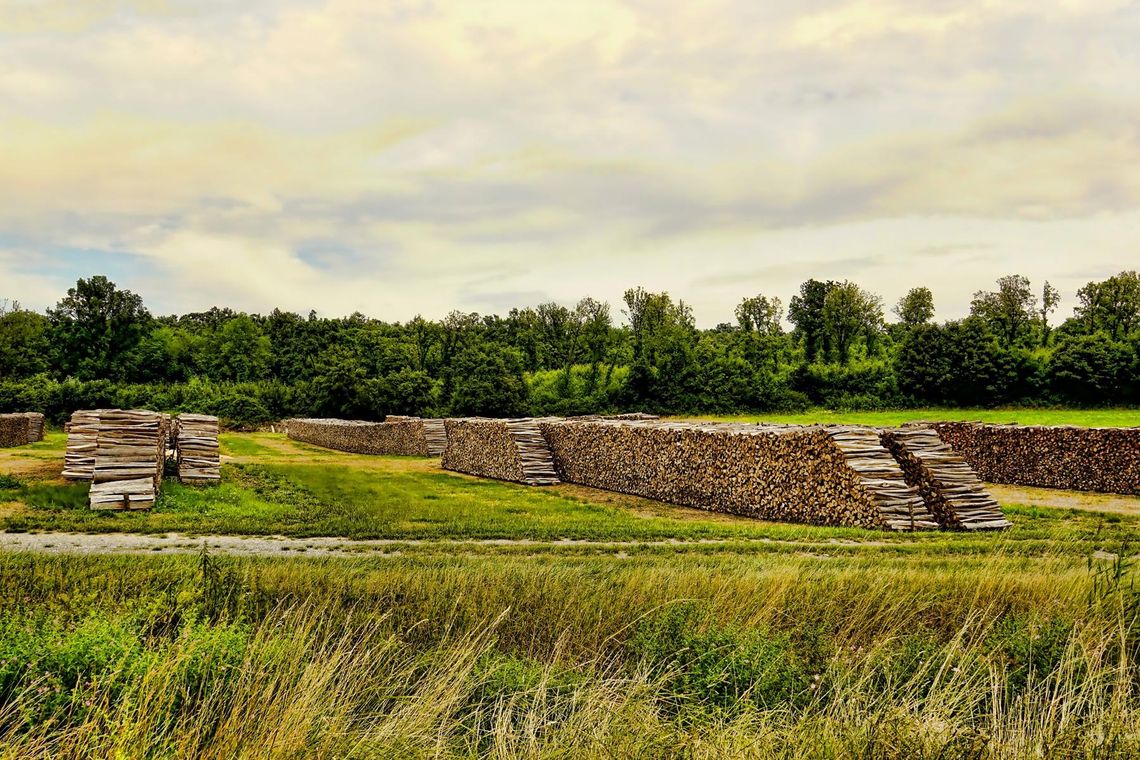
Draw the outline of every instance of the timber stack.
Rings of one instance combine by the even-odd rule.
[[[923,423],[934,428],[942,439],[973,468],[985,482],[1085,491],[1140,495],[1140,427],[1124,428],[1088,428],[1072,426],[1024,426],[1013,424],[998,425],[969,422]]]
[[[382,423],[352,420],[326,419],[291,419],[286,422],[287,434],[290,439],[331,449],[353,453],[381,455],[430,456],[429,447],[425,431],[424,421],[418,418],[398,419]]]
[[[143,410],[102,410],[98,416],[94,465],[91,490],[89,496],[91,508],[100,510],[147,509],[153,508],[162,477],[165,455],[165,444],[162,414]]]
[[[91,481],[93,476],[98,435],[99,416],[102,410],[78,410],[73,413],[67,426],[67,439],[63,477],[70,480],[83,481]]]
[[[553,454],[557,473],[563,481],[655,499],[681,505],[763,519],[908,531],[938,527],[917,490],[907,485],[897,464],[879,442],[876,431],[814,426],[790,426],[607,420],[546,420],[541,425]]]
[[[34,412],[28,412],[23,414],[28,418],[28,443],[35,443],[43,440],[45,433],[45,418],[42,413]]]
[[[542,424],[547,421],[530,418],[504,419],[474,418],[446,419],[446,446],[441,462],[444,469],[534,486],[554,485],[559,482],[551,449],[544,434]]]
[[[1007,529],[1012,525],[970,465],[946,444],[932,428],[908,426],[901,429],[881,431],[881,440],[900,466],[908,484],[916,487],[939,524],[945,528],[971,531]]]
[[[220,482],[219,429],[218,418],[214,416],[193,414],[180,414],[174,425],[175,433],[179,480],[185,484],[215,484]]]
[[[26,414],[20,413],[0,414],[0,448],[6,448],[26,445],[33,441],[30,429],[30,419]]]

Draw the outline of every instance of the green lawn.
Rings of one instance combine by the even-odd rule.
[[[773,422],[806,424],[825,423],[842,423],[889,426],[917,420],[961,420],[1006,423],[1014,422],[1029,425],[1065,425],[1117,427],[1140,426],[1140,409],[1050,409],[1028,408],[996,409],[952,409],[918,408],[919,409],[876,411],[852,411],[844,412],[821,409],[800,413],[779,413],[728,415],[706,415],[682,418],[745,422]]]

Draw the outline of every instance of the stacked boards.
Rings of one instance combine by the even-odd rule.
[[[1086,428],[1071,426],[1042,426],[1000,425],[966,422],[928,423],[949,446],[957,453],[987,482],[1075,490],[1140,495],[1140,428]]]
[[[444,469],[535,486],[552,485],[560,481],[542,425],[544,421],[531,418],[505,419],[463,418],[446,420],[447,443],[441,462]]]
[[[975,472],[931,427],[909,426],[897,430],[884,430],[881,435],[882,443],[891,453],[903,471],[907,483],[917,488],[928,507],[942,527],[971,531],[1004,529],[1012,526]]]
[[[203,415],[183,415],[179,418],[144,410],[103,409],[76,411],[68,424],[68,438],[63,476],[72,480],[92,482],[89,499],[90,508],[102,510],[147,509],[153,507],[162,481],[168,446],[174,441],[180,462],[179,473],[185,483],[215,483],[220,480],[217,418]]]
[[[939,527],[916,489],[906,483],[900,468],[871,429],[608,420],[548,420],[540,425],[551,448],[559,477],[565,481],[713,511],[770,520],[912,531]]]
[[[21,446],[37,442],[43,439],[44,431],[44,416],[39,413],[13,413],[11,414],[0,414],[0,448]]]
[[[290,439],[331,449],[353,453],[379,455],[431,456],[431,452],[426,431],[425,419],[406,417],[393,417],[382,423],[352,420],[326,419],[291,419],[286,422],[287,434]]]
[[[218,417],[193,414],[180,414],[174,423],[174,434],[177,456],[179,480],[185,484],[210,484],[220,482],[219,429]]]
[[[105,410],[100,413],[96,431],[95,456],[89,500],[92,509],[148,509],[153,507],[162,478],[166,445],[166,430],[161,414],[143,410]]]

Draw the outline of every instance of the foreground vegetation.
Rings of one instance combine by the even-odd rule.
[[[412,557],[381,560],[225,560],[217,558],[119,558],[0,555],[0,757],[471,757],[884,757],[1133,757],[1140,749],[1138,600],[1124,564],[1053,557],[933,561],[928,557],[827,559],[791,556],[761,561],[734,556],[611,558]]]

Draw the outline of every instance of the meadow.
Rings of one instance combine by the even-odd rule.
[[[907,535],[750,521],[569,486],[533,489],[442,472],[432,460],[348,455],[309,447],[269,433],[223,435],[224,484],[211,490],[166,483],[157,510],[143,514],[92,514],[83,506],[82,489],[57,480],[63,437],[55,432],[40,444],[0,452],[0,530],[319,536],[393,539],[384,552],[348,557],[181,555],[58,555],[0,552],[0,758],[245,757],[734,757],[841,758],[1134,757],[1140,750],[1140,594],[1134,583],[1140,499],[1003,492],[1003,508],[1015,526],[1003,534],[926,533]],[[1042,499],[1062,496],[1076,507],[1041,506]]]

